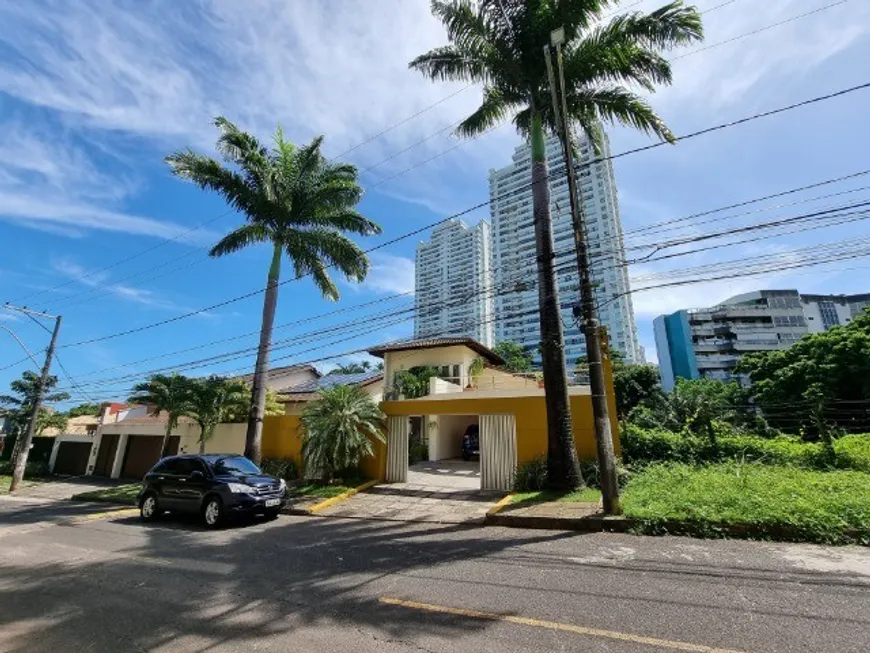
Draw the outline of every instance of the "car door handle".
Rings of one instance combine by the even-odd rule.
[[[165,480],[165,477],[164,476],[160,476],[159,475],[158,480]]]
[[[188,480],[185,478],[179,478],[178,480],[181,482],[185,482]]]

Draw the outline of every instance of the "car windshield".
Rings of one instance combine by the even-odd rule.
[[[214,464],[214,470],[216,474],[242,475],[251,474],[261,474],[260,469],[250,460],[242,456],[236,456],[219,459]]]

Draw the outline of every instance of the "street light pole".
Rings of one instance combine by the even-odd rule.
[[[586,344],[586,352],[589,369],[591,397],[603,508],[606,514],[617,515],[622,513],[618,484],[616,462],[613,447],[612,434],[603,367],[600,326],[595,304],[585,232],[584,208],[579,198],[573,158],[571,131],[568,116],[561,45],[564,41],[564,29],[559,29],[552,32],[551,39],[556,51],[559,85],[555,79],[549,46],[545,46],[545,57],[551,89],[555,119],[562,144],[568,182],[581,301],[582,318]],[[556,99],[561,91],[561,103]]]
[[[55,318],[55,325],[42,369],[40,383],[33,406],[25,435],[18,450],[18,454],[15,461],[12,479],[10,485],[9,492],[12,493],[16,491],[23,478],[36,426],[37,419],[44,394],[59,331],[62,319],[58,314]]]

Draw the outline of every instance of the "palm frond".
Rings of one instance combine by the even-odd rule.
[[[511,107],[505,100],[503,93],[496,89],[487,87],[484,91],[482,103],[473,113],[463,120],[455,130],[458,135],[467,137],[479,135],[501,122],[506,116]]]
[[[663,121],[646,101],[638,95],[620,86],[613,86],[603,88],[570,90],[567,97],[568,111],[571,116],[585,125],[591,124],[590,118],[593,112],[596,117],[612,124],[620,124],[633,127],[645,133],[654,135],[669,142],[673,142],[675,137]]]
[[[363,281],[368,271],[368,260],[364,252],[351,240],[337,231],[324,228],[314,228],[306,231],[292,230],[286,234],[285,242],[288,254],[294,259],[298,256],[308,272],[312,273],[316,280],[320,266],[312,263],[316,261],[338,270],[351,281]]]
[[[579,87],[603,83],[619,83],[636,84],[651,92],[655,90],[656,85],[664,84],[669,85],[672,80],[671,66],[667,59],[655,52],[640,46],[629,39],[625,39],[623,34],[609,34],[614,40],[606,40],[601,33],[595,31],[590,36],[575,44],[564,53],[564,73],[567,85]]]
[[[701,16],[695,7],[687,7],[682,0],[676,0],[648,14],[640,12],[627,13],[613,17],[606,26],[601,29],[602,38],[606,40],[613,38],[632,41],[644,47],[659,50],[668,50],[703,40],[703,28]]]
[[[225,236],[209,250],[209,256],[214,257],[218,257],[238,251],[256,243],[264,243],[270,241],[270,231],[266,226],[260,222],[253,222],[242,225]]]
[[[215,160],[207,156],[198,154],[191,150],[177,152],[165,157],[165,161],[169,164],[174,175],[192,182],[203,189],[215,191],[224,197],[227,202],[235,209],[249,216],[254,216],[261,212],[262,208],[258,189],[250,187],[244,177],[238,173],[228,169]]]
[[[334,211],[318,211],[314,217],[310,220],[310,224],[333,229],[345,232],[350,232],[365,236],[380,234],[382,231],[380,225],[368,219],[355,210],[351,209]]]
[[[433,81],[459,81],[488,84],[492,79],[490,68],[486,60],[470,56],[451,45],[431,49],[428,53],[418,56],[409,63],[409,68],[419,71]]]
[[[224,159],[233,163],[242,169],[249,184],[260,188],[267,196],[271,196],[272,181],[271,176],[272,169],[270,153],[266,147],[262,145],[256,137],[238,128],[234,123],[219,115],[214,121],[221,133],[215,146]]]
[[[329,479],[337,472],[353,470],[358,467],[363,457],[374,455],[374,441],[383,442],[385,438],[383,433],[385,417],[370,396],[360,387],[352,385],[327,388],[320,392],[318,398],[308,403],[301,418],[302,453],[307,471],[318,470]]]

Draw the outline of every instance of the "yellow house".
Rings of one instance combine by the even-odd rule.
[[[481,489],[511,489],[517,465],[547,454],[547,421],[544,391],[535,377],[511,374],[498,368],[505,363],[496,353],[470,338],[439,338],[391,344],[371,349],[370,354],[384,359],[385,400],[380,406],[388,418],[386,457],[383,466],[383,478],[389,482],[402,482],[407,478],[409,442],[413,440],[426,446],[431,462],[460,457],[463,434],[474,424],[479,431]],[[568,386],[576,450],[580,459],[594,459],[596,452],[590,392],[588,385]],[[439,374],[430,378],[427,395],[413,398],[403,397],[397,384],[400,372],[422,367],[435,367]],[[620,451],[610,363],[604,360],[615,450]]]

